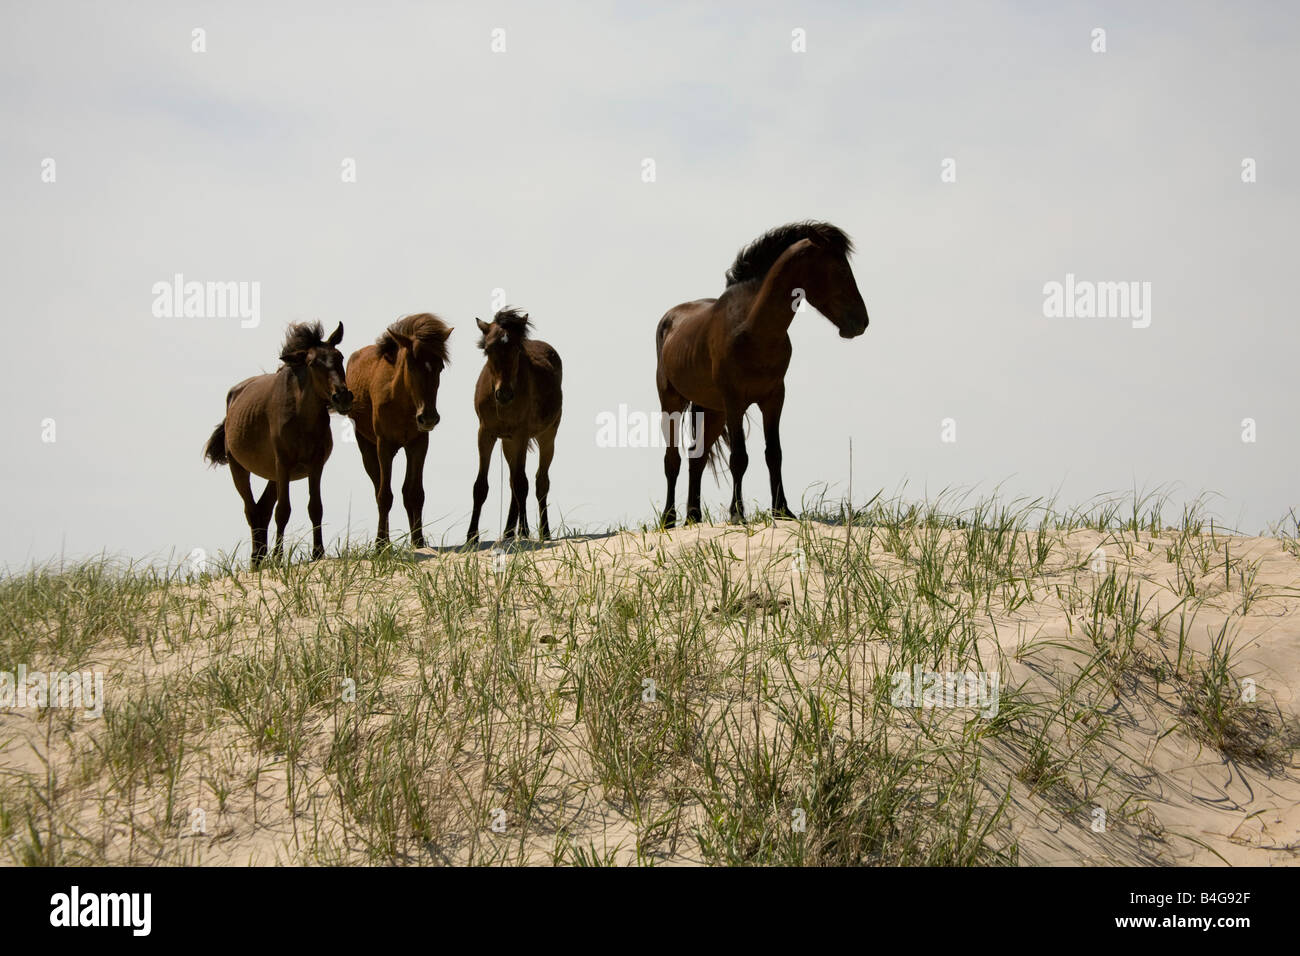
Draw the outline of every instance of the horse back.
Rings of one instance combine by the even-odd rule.
[[[539,416],[547,424],[558,418],[562,407],[562,364],[559,354],[550,344],[543,341],[529,339],[524,342],[525,352],[533,371],[533,379]]]
[[[226,425],[227,452],[246,469],[264,478],[275,478],[277,457],[285,457],[290,463],[292,480],[306,476],[312,462],[326,460],[331,453],[333,444],[327,414],[307,418],[299,414],[290,385],[292,370],[283,367],[278,372],[251,377],[232,388],[228,394]]]

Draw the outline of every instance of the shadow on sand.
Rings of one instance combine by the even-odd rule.
[[[533,538],[490,541],[483,540],[473,543],[466,543],[429,546],[412,551],[416,561],[427,560],[447,553],[467,553],[477,551],[489,551],[499,549],[509,551],[541,551],[550,549],[566,543],[573,543],[606,539],[618,535],[618,531],[578,533],[550,538],[544,541]]]

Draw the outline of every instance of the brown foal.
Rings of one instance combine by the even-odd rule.
[[[536,480],[540,537],[545,540],[550,534],[548,515],[549,472],[562,410],[562,367],[560,357],[549,344],[527,337],[531,325],[528,315],[510,307],[497,312],[491,324],[475,319],[482,335],[479,345],[487,359],[476,385],[475,406],[479,419],[478,443],[479,471],[473,489],[473,510],[467,541],[477,541],[480,513],[488,492],[488,471],[495,442],[500,438],[510,471],[511,503],[503,538],[514,538],[517,526],[520,537],[529,537],[526,502],[529,487],[525,469],[528,446],[535,441],[540,452]]]
[[[343,357],[336,347],[344,335],[341,322],[327,340],[319,322],[289,325],[280,356],[283,365],[277,372],[248,378],[228,390],[225,420],[215,428],[205,447],[205,458],[214,465],[228,465],[252,533],[253,564],[258,565],[266,557],[269,520],[273,503],[277,533],[273,557],[282,559],[284,531],[290,516],[289,482],[307,477],[309,485],[308,511],[313,527],[313,560],[324,555],[320,477],[332,450],[329,409],[346,414],[353,399],[345,383]],[[269,481],[261,497],[254,499],[250,481],[253,473]]]
[[[376,544],[382,546],[389,541],[389,516],[393,501],[391,486],[392,466],[398,449],[406,450],[406,470],[402,488],[403,500],[409,523],[411,544],[418,549],[426,544],[422,533],[423,471],[431,430],[438,424],[437,397],[441,374],[449,361],[447,341],[453,329],[430,312],[406,316],[389,326],[374,344],[360,349],[347,362],[347,384],[356,397],[350,413],[364,465],[374,487],[379,514]]]

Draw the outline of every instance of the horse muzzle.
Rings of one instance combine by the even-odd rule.
[[[354,398],[350,390],[344,389],[334,392],[329,403],[339,414],[346,414],[350,411]]]
[[[421,413],[416,415],[416,421],[417,427],[422,431],[427,432],[432,430],[440,421],[440,415],[435,411],[428,415]]]

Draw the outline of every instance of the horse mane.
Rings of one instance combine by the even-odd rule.
[[[810,239],[818,245],[847,257],[855,250],[849,236],[837,227],[829,223],[809,220],[776,227],[768,231],[741,249],[725,275],[726,287],[765,277],[773,265],[789,246],[803,239]]]
[[[529,316],[516,307],[508,307],[498,311],[494,316],[493,323],[511,335],[511,342],[521,343],[527,338],[532,326]],[[482,336],[479,342],[479,348],[484,348],[486,336]]]
[[[444,366],[449,365],[449,354],[447,340],[451,330],[441,319],[430,313],[420,313],[406,316],[393,323],[375,341],[380,356],[394,362],[400,347],[392,332],[412,339],[424,347],[435,351]]]
[[[326,345],[322,326],[319,321],[292,323],[288,326],[280,355],[281,361],[287,361],[291,354]]]

